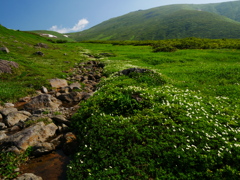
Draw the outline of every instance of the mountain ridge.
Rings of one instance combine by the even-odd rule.
[[[70,33],[71,37],[78,41],[89,40],[151,40],[166,39],[190,37],[211,38],[240,38],[239,32],[240,26],[240,1],[231,1],[231,2],[204,4],[195,5],[197,4],[176,4],[156,7],[151,9],[134,11],[121,16],[112,18],[101,23],[89,29],[80,32]],[[187,31],[186,25],[190,26]],[[185,27],[184,34],[182,32]]]

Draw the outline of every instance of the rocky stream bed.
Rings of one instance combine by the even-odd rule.
[[[102,74],[104,65],[98,61],[93,60],[83,63],[79,63],[71,70],[71,74],[65,79],[51,79],[49,82],[52,88],[50,89],[43,87],[38,91],[36,96],[32,97],[28,96],[21,99],[16,104],[7,103],[0,107],[0,151],[8,152],[21,153],[25,151],[30,147],[32,148],[32,155],[30,160],[16,170],[20,172],[21,175],[17,178],[18,180],[29,179],[45,179],[49,180],[66,179],[66,166],[69,161],[69,155],[74,154],[74,151],[77,145],[77,139],[74,133],[70,128],[71,124],[71,117],[79,108],[79,103],[91,97],[96,89],[96,86],[103,77]],[[70,84],[67,82],[73,82]]]

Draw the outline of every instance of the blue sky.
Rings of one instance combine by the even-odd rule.
[[[28,30],[54,30],[62,33],[79,31],[87,29],[111,18],[123,15],[133,11],[142,10],[165,5],[172,4],[196,4],[217,3],[222,2],[233,1],[235,0],[166,0],[104,0],[37,0],[0,0],[0,24],[6,27],[11,29]]]

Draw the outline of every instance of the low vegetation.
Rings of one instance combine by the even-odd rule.
[[[239,149],[239,95],[239,50],[182,50],[172,53],[167,52],[151,53],[151,47],[121,46],[113,46],[109,44],[83,44],[82,46],[91,47],[100,52],[104,49],[113,50],[117,56],[109,58],[106,62],[105,73],[110,76],[99,85],[99,89],[90,100],[81,104],[81,109],[73,116],[74,127],[78,129],[78,136],[80,140],[79,149],[69,167],[68,174],[70,179],[203,179],[238,179],[240,175],[238,159]],[[132,67],[142,67],[152,69],[155,73],[130,74],[129,76],[119,75],[118,71]]]
[[[26,95],[32,93],[42,85],[48,86],[47,79],[56,77],[66,78],[76,62],[85,61],[94,56],[105,64],[104,71],[105,78],[100,83],[97,90],[91,98],[81,103],[81,107],[71,121],[79,139],[79,146],[76,153],[68,167],[68,179],[184,179],[239,179],[240,173],[239,155],[240,151],[239,136],[240,93],[239,89],[240,71],[239,40],[223,39],[219,40],[199,39],[193,38],[158,41],[93,42],[89,43],[52,43],[42,37],[18,31],[3,30],[6,33],[1,34],[0,40],[1,46],[7,46],[10,50],[9,54],[1,53],[0,59],[11,60],[20,64],[20,69],[13,74],[0,76],[0,86],[1,102],[13,102]],[[150,70],[143,73],[132,73],[125,75],[119,72],[129,68],[142,68]],[[32,54],[38,50],[34,45],[40,42],[47,44],[48,48],[39,49],[46,55],[40,57]],[[0,159],[6,159],[8,155],[1,154]],[[10,162],[15,166],[14,158],[10,158]],[[3,162],[1,168],[8,168]],[[6,170],[5,178],[9,175]]]

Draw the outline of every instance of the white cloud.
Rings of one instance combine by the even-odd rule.
[[[77,24],[76,24],[71,28],[67,28],[59,27],[55,25],[50,28],[49,30],[55,31],[61,33],[66,33],[80,31],[90,22],[86,19],[82,19],[80,20],[79,20]]]

